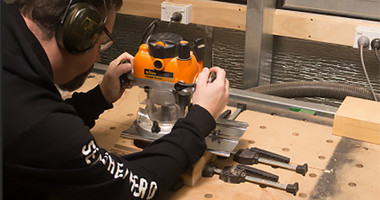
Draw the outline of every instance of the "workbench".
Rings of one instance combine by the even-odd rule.
[[[236,148],[258,147],[290,158],[290,164],[299,165],[306,163],[310,166],[306,176],[285,169],[275,168],[262,164],[257,164],[252,167],[278,175],[280,184],[288,184],[299,183],[299,190],[296,197],[282,190],[267,187],[263,189],[256,184],[247,182],[238,184],[226,183],[218,179],[217,174],[210,178],[201,177],[194,186],[185,186],[177,192],[167,192],[161,199],[216,199],[220,200],[247,199],[258,199],[262,200],[273,199],[345,199],[360,199],[371,200],[380,198],[380,145],[373,144],[343,137],[332,135],[332,127],[317,124],[306,121],[298,120],[247,110],[240,114],[236,120],[246,122],[250,125]],[[122,132],[131,126],[136,117],[137,110],[140,105],[138,96],[144,91],[136,86],[127,90],[119,100],[114,103],[114,108],[106,111],[100,116],[95,125],[91,130],[99,146],[115,154],[130,153],[141,150],[133,145],[133,141],[119,137]],[[91,73],[88,80],[78,91],[86,91],[96,86],[102,80],[102,75]],[[236,164],[231,158],[221,159],[217,157],[216,161],[219,167]],[[235,108],[229,107],[233,112]]]

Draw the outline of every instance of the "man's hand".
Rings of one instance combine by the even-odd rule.
[[[110,63],[108,68],[106,72],[100,85],[101,90],[104,96],[108,103],[112,103],[119,99],[125,90],[126,88],[130,88],[132,86],[130,85],[122,85],[121,86],[119,77],[123,74],[128,72],[132,70],[133,56],[126,52],[122,54],[117,58]],[[126,62],[122,64],[120,64],[122,60],[127,60],[130,62]]]
[[[210,69],[204,68],[203,70],[198,76],[195,93],[193,95],[193,104],[197,104],[204,108],[216,119],[221,113],[224,109],[228,102],[229,92],[229,81],[225,77],[226,74],[224,70],[218,67],[214,67]],[[212,71],[216,73],[216,78],[214,82],[208,84],[209,75]]]

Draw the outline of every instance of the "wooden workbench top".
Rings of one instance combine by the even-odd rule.
[[[374,200],[380,198],[380,146],[360,141],[332,135],[332,127],[251,111],[243,111],[236,120],[250,123],[247,131],[241,139],[237,148],[258,147],[290,158],[290,164],[299,165],[306,163],[310,166],[307,175],[303,176],[292,171],[279,168],[272,168],[263,164],[252,165],[254,167],[278,175],[280,184],[288,184],[299,183],[299,190],[296,196],[274,188],[262,188],[255,184],[247,182],[239,184],[232,184],[223,182],[216,176],[209,178],[201,178],[194,187],[186,186],[176,192],[169,192],[161,199],[216,199],[220,200],[249,199],[258,199],[262,200],[277,199],[357,199]],[[143,92],[140,88],[135,87],[125,92],[120,100],[114,104],[114,108],[103,113],[97,121],[95,127],[91,130],[99,146],[111,151],[115,144],[134,147],[131,141],[120,138],[120,134],[132,124],[136,117],[137,110],[140,105],[138,96]],[[91,74],[90,77],[79,91],[86,91],[96,86],[101,80],[102,76],[98,74]],[[228,165],[236,164],[230,159],[217,159],[218,168]],[[233,112],[235,108],[230,108]]]

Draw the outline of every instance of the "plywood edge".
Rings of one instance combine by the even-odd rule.
[[[273,32],[274,35],[284,36],[289,37],[323,42],[336,44],[349,46],[353,46],[354,42],[356,27],[360,25],[365,26],[377,27],[380,28],[380,23],[372,21],[343,17],[318,14],[296,11],[277,9],[275,12]]]
[[[161,11],[161,2],[164,0],[141,0],[137,1],[129,0],[123,0],[123,5],[121,8],[118,12],[118,13],[131,15],[148,17],[153,18],[160,18]]]

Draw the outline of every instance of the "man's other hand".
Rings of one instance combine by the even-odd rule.
[[[193,95],[193,104],[197,104],[204,108],[216,119],[221,113],[224,109],[228,102],[229,92],[229,81],[225,78],[226,74],[224,70],[218,67],[214,67],[210,69],[204,67],[203,70],[198,76],[195,93]],[[209,74],[213,72],[217,73],[216,74],[216,79],[211,83],[208,82],[209,78]]]
[[[123,74],[128,72],[132,70],[133,56],[126,52],[122,54],[110,63],[108,68],[106,72],[100,85],[101,90],[104,96],[108,103],[112,103],[119,99],[125,90],[126,88],[130,88],[132,86],[130,85],[122,85],[121,86],[119,77]],[[125,62],[122,64],[119,63],[126,60],[130,61],[129,62]]]

